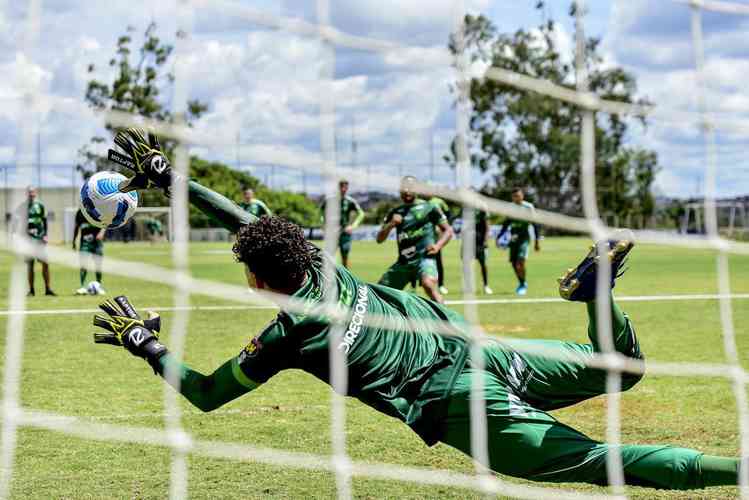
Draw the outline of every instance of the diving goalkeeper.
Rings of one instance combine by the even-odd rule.
[[[541,340],[523,340],[521,351],[499,341],[484,344],[479,364],[468,352],[467,323],[460,315],[435,302],[402,291],[361,281],[342,266],[335,267],[335,280],[327,280],[322,268],[328,257],[306,241],[301,228],[278,217],[255,218],[224,197],[192,181],[175,180],[188,183],[190,203],[238,236],[232,252],[245,271],[249,286],[291,296],[314,306],[331,297],[350,311],[344,335],[332,346],[345,354],[349,373],[348,395],[409,425],[429,446],[441,441],[470,455],[470,408],[471,378],[478,370],[483,380],[483,396],[486,403],[490,468],[498,473],[538,481],[607,484],[605,460],[609,447],[556,420],[549,412],[605,393],[606,372],[586,366],[585,361],[599,351],[595,319],[596,247],[560,280],[560,292],[565,299],[585,303],[589,319],[587,344]],[[96,315],[93,323],[107,331],[95,335],[95,341],[124,346],[131,353],[145,359],[159,376],[172,369],[180,375],[179,391],[195,406],[208,412],[258,387],[281,370],[298,367],[329,383],[330,322],[323,317],[284,311],[237,354],[206,376],[177,361],[158,340],[159,320],[154,314],[143,320],[125,297],[118,297],[101,305],[107,316]],[[695,450],[659,445],[625,445],[620,447],[626,484],[671,489],[688,489],[737,484],[739,459],[705,455]],[[171,174],[168,162],[160,153],[156,139],[134,129],[120,132],[115,140],[127,153],[120,158],[137,172],[120,187],[124,190],[155,187],[169,191]],[[631,321],[612,300],[614,344],[618,352],[635,360],[643,358]],[[610,261],[613,288],[624,259],[634,245],[629,231],[608,242],[609,251],[600,256]],[[452,334],[426,333],[413,328],[431,321],[444,322]],[[561,361],[526,352],[533,347],[556,350],[569,360]],[[640,380],[641,374],[622,374],[622,389],[628,390]],[[388,328],[367,326],[373,316],[387,318]]]

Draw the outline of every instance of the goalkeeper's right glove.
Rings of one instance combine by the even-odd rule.
[[[116,145],[123,150],[124,154],[114,149],[110,149],[108,155],[109,160],[117,163],[129,169],[134,171],[135,175],[121,183],[119,187],[120,191],[126,192],[138,189],[159,188],[163,190],[166,195],[170,196],[172,169],[169,161],[162,151],[158,139],[154,133],[135,128],[128,128],[117,133],[114,140]]]
[[[159,342],[160,318],[158,314],[149,311],[149,319],[142,320],[138,314],[125,296],[119,296],[106,301],[99,306],[109,317],[94,315],[93,325],[106,329],[109,333],[99,332],[94,334],[94,342],[103,343],[119,346],[123,346],[134,355],[145,359],[151,366],[155,373],[159,373],[159,359],[168,353],[168,348]]]

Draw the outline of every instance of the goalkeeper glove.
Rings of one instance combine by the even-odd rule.
[[[135,175],[119,184],[119,191],[126,192],[138,189],[159,188],[163,190],[168,197],[170,194],[172,169],[168,159],[162,152],[158,139],[154,133],[135,128],[128,128],[117,133],[114,140],[116,145],[121,148],[124,154],[114,149],[109,149],[108,156],[109,160],[119,164],[133,171]]]
[[[118,296],[112,300],[108,300],[99,306],[109,317],[94,315],[93,325],[106,329],[109,333],[102,332],[94,333],[94,342],[103,343],[119,346],[123,346],[134,355],[145,359],[157,374],[159,366],[159,359],[168,352],[167,348],[159,342],[158,335],[160,328],[160,316],[149,310],[149,318],[143,321],[125,296]]]

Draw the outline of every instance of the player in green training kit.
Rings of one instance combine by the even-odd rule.
[[[483,378],[483,398],[486,403],[490,468],[499,473],[535,481],[607,484],[606,459],[610,446],[594,440],[555,419],[548,412],[605,393],[606,372],[586,366],[585,361],[598,351],[595,296],[597,246],[560,280],[560,292],[567,300],[584,302],[589,315],[588,344],[529,339],[520,343],[524,348],[543,347],[566,355],[566,361],[554,360],[496,340],[482,345],[482,360],[473,359],[466,339],[467,323],[460,315],[437,303],[402,291],[361,281],[340,265],[331,281],[322,273],[326,255],[306,241],[301,228],[276,216],[256,219],[222,196],[190,180],[188,187],[190,203],[238,236],[232,251],[243,266],[249,286],[291,296],[309,304],[306,314],[284,311],[238,353],[207,376],[176,360],[158,339],[160,320],[154,313],[142,319],[125,296],[101,304],[106,316],[96,316],[93,323],[106,331],[94,335],[97,342],[123,346],[134,355],[145,359],[159,376],[168,371],[178,375],[179,391],[195,406],[208,412],[254,389],[282,370],[296,367],[329,383],[329,348],[335,348],[345,355],[349,376],[347,394],[386,414],[407,423],[429,445],[440,441],[470,454],[470,417],[471,381],[475,373]],[[739,459],[709,456],[694,450],[660,445],[623,445],[619,447],[626,484],[669,489],[688,489],[737,484]],[[168,191],[171,174],[167,161],[154,162],[166,168],[155,170],[151,159],[160,154],[157,141],[134,130],[122,131],[135,146],[124,148],[132,157],[136,175],[121,185],[124,190],[154,186]],[[612,300],[611,308],[615,348],[620,353],[633,359],[643,358],[632,324]],[[309,311],[329,298],[349,311],[343,336],[332,337],[330,320]],[[624,259],[634,244],[627,230],[608,243],[609,251],[602,255],[611,265],[612,288]],[[451,335],[433,333],[421,328],[436,320],[448,327]],[[628,390],[642,378],[641,374],[622,374],[622,389]],[[388,320],[384,326],[369,326],[372,319]]]
[[[453,229],[448,223],[445,215],[438,206],[417,198],[413,190],[413,185],[417,180],[411,176],[407,176],[402,179],[400,196],[403,204],[395,208],[388,213],[377,236],[377,243],[383,243],[395,227],[398,247],[398,259],[379,280],[379,284],[402,290],[410,282],[418,279],[425,291],[432,300],[440,303],[444,301],[438,287],[438,273],[435,257],[453,236]],[[435,241],[435,227],[440,229],[440,238]]]
[[[38,200],[36,187],[30,186],[27,191],[27,202],[18,208],[18,220],[26,225],[26,236],[37,244],[46,245],[48,241],[48,225],[46,207]],[[35,260],[39,260],[42,270],[42,274],[45,286],[45,295],[50,296],[56,295],[51,288],[50,282],[51,280],[49,266],[44,256],[38,258],[30,257],[26,259],[27,265],[27,274],[29,290],[27,296],[35,296],[35,275],[34,266]]]
[[[75,291],[76,295],[87,295],[89,292],[85,284],[87,274],[87,270],[90,260],[94,262],[96,282],[101,284],[102,278],[103,242],[106,231],[106,229],[94,226],[87,221],[80,209],[76,213],[72,249],[76,250],[76,240],[80,231],[80,242],[79,246],[80,264],[80,288]],[[107,292],[100,286],[95,289],[97,294],[103,295]]]
[[[540,246],[539,242],[541,234],[539,225],[530,222],[526,220],[519,220],[508,218],[503,222],[496,240],[499,241],[507,230],[510,229],[509,259],[519,283],[516,289],[517,295],[525,295],[527,292],[526,269],[526,262],[530,240],[530,226],[533,225],[535,237],[535,250],[540,252]],[[512,202],[527,209],[532,213],[536,210],[532,203],[524,201],[524,194],[521,188],[517,187],[512,190]]]
[[[342,265],[347,268],[349,267],[349,256],[352,245],[352,235],[354,230],[360,225],[364,218],[365,214],[358,202],[352,197],[347,194],[349,187],[349,182],[346,180],[339,181],[340,203],[340,209],[339,222],[340,226],[339,233],[339,249],[341,256]],[[320,207],[322,214],[322,221],[325,222],[325,213],[328,199],[324,199]],[[351,220],[352,212],[356,214],[353,220]]]
[[[265,215],[272,215],[271,211],[264,202],[256,198],[255,198],[253,189],[246,188],[243,193],[244,201],[239,203],[240,207],[255,217],[259,218]]]

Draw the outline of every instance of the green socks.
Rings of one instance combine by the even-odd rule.
[[[740,459],[736,458],[723,457],[707,455],[702,455],[700,458],[702,485],[705,487],[731,485],[737,485]]]

